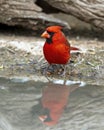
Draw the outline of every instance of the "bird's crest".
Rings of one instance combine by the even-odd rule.
[[[63,28],[60,26],[50,26],[46,28],[47,31],[52,32],[57,32],[61,30]]]

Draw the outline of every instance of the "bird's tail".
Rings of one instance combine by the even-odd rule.
[[[73,47],[71,46],[70,50],[76,50],[74,51],[81,50],[79,48],[75,47]]]

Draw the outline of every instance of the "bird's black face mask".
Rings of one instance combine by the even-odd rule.
[[[47,32],[50,36],[50,38],[47,38],[46,41],[49,45],[50,44],[52,43],[52,38],[54,34],[54,32],[48,32],[47,30]]]

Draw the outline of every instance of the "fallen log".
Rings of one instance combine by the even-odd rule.
[[[47,26],[49,26],[53,24],[60,25],[68,27],[68,24],[64,21],[62,21],[58,19],[53,17],[53,16],[46,14],[42,12],[42,8],[35,4],[36,1],[30,0],[0,0],[0,23],[12,26],[21,26],[27,28],[34,29],[32,30],[36,30],[40,29],[39,30],[46,27]]]
[[[102,30],[104,30],[104,0],[43,0],[46,2],[50,5],[65,12],[65,13],[70,14],[78,18],[79,19],[91,24],[98,28]]]

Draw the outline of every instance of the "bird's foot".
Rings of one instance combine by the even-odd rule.
[[[64,68],[62,65],[51,64],[53,65],[48,65],[47,67],[42,70],[42,74],[44,75],[48,75],[48,76],[53,74],[60,75],[64,76],[65,75]]]
[[[54,73],[54,71],[55,67],[52,65],[48,65],[47,67],[42,70],[42,74],[45,75],[50,75]]]
[[[60,76],[65,78],[66,76],[66,67],[67,69],[66,64],[65,66],[61,66],[61,68],[59,72],[58,73]]]

